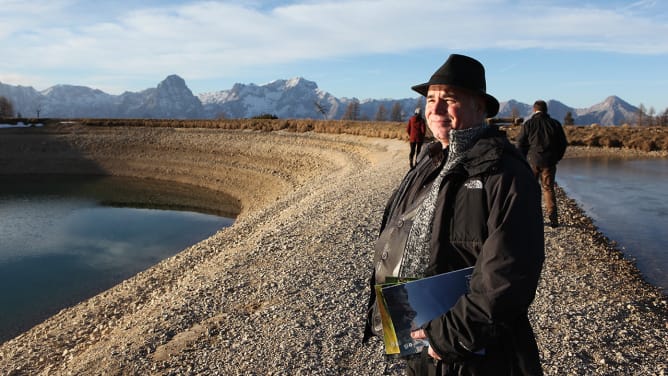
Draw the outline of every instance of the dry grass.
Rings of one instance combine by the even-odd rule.
[[[79,123],[90,126],[140,126],[163,127],[204,128],[232,129],[243,130],[270,131],[286,130],[296,132],[304,132],[313,131],[321,133],[327,133],[348,134],[373,137],[407,140],[406,124],[397,122],[376,122],[333,120],[328,121],[308,119],[230,119],[208,120],[130,119],[80,119]]]
[[[565,126],[564,128],[569,144],[575,146],[625,148],[636,149],[647,152],[654,151],[668,151],[668,127],[643,127],[625,125],[619,126],[597,126]],[[520,127],[514,127],[507,130],[509,136],[513,141],[519,132]]]
[[[348,134],[381,138],[408,140],[406,132],[406,123],[361,121],[297,119],[234,119],[200,120],[139,119],[79,119],[75,121],[83,125],[108,127],[119,126],[137,126],[160,127],[232,129],[241,130],[270,131],[283,130],[297,132],[307,132],[312,131],[322,133]],[[625,125],[619,126],[564,126],[569,145],[596,147],[629,148],[644,151],[668,151],[668,127],[642,127]],[[511,141],[515,141],[521,126],[502,126]],[[41,119],[46,123],[58,123],[58,119]]]

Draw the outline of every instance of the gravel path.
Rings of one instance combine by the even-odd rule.
[[[257,145],[243,162],[256,176],[266,177],[271,184],[244,179],[246,192],[236,192],[244,209],[234,226],[226,229],[101,294],[61,312],[23,334],[0,345],[0,373],[10,375],[146,375],[403,375],[402,364],[384,360],[380,340],[365,346],[360,345],[373,247],[384,203],[406,170],[408,146],[400,141],[338,135],[274,133],[151,130],[150,142],[162,152],[153,156],[141,145],[148,140],[136,130],[125,130],[123,138],[108,131],[107,139],[92,131],[54,136],[60,145],[77,145],[77,153],[115,173],[128,161],[104,162],[113,149],[130,158],[140,154],[148,161],[132,170],[136,176],[163,173],[167,167],[153,164],[179,156],[178,163],[190,163],[182,171],[202,171],[216,159],[214,180],[223,185],[227,176],[218,163],[239,164],[243,160],[223,152],[243,141]],[[546,226],[546,262],[537,297],[531,312],[546,375],[664,375],[668,370],[668,310],[665,295],[643,282],[635,268],[610,246],[579,208],[559,191],[562,226],[554,230]],[[9,157],[0,153],[0,173]],[[192,174],[191,182],[201,182],[200,178]]]

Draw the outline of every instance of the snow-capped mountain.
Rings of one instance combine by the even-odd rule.
[[[319,89],[317,83],[298,77],[287,80],[277,80],[262,86],[252,84],[248,85],[237,83],[229,90],[200,94],[199,98],[205,109],[207,117],[243,118],[267,114],[272,114],[284,118],[340,119],[344,114],[349,104],[355,101],[359,102],[359,119],[375,120],[379,107],[383,105],[389,117],[391,107],[399,103],[404,120],[412,114],[417,102],[417,98],[395,100],[389,99],[379,100],[369,99],[360,101],[356,98],[337,98],[329,93]]]
[[[63,85],[56,85],[40,92],[31,87],[13,86],[0,83],[0,96],[5,96],[11,101],[17,113],[27,117],[76,118],[155,118],[196,119],[204,117],[204,112],[200,100],[192,94],[181,77],[174,75],[170,75],[155,88],[146,89],[140,92],[126,92],[120,95],[113,95],[105,93],[99,90],[81,86]]]
[[[57,85],[40,92],[41,95],[35,107],[40,107],[42,118],[47,114],[58,114],[53,116],[47,115],[51,117],[66,118],[80,117],[79,115],[83,113],[95,113],[99,117],[110,117],[115,113],[114,102],[114,96],[103,92],[99,90],[82,86],[62,85]],[[21,112],[26,116],[30,116],[30,111],[16,109]]]
[[[203,111],[203,106],[197,97],[195,97],[182,78],[176,75],[171,75],[158,84],[157,88],[153,88],[147,89],[138,93],[126,92],[116,98],[115,105],[117,115],[111,117],[126,118],[161,118],[184,119],[195,119],[204,118]]]
[[[625,123],[625,122],[632,123],[637,116],[638,108],[628,103],[616,96],[610,96],[604,101],[585,110],[576,110],[577,119],[585,124],[594,123],[598,123],[604,125],[614,124],[617,125]]]
[[[15,86],[0,83],[0,94],[11,101],[16,112],[26,117],[77,118],[168,118],[175,119],[234,118],[246,118],[266,114],[286,118],[341,119],[351,103],[358,103],[358,118],[364,120],[375,120],[382,105],[386,120],[390,120],[390,113],[398,104],[404,121],[411,115],[418,104],[420,97],[397,99],[376,99],[338,98],[318,88],[316,83],[300,77],[284,80],[278,80],[262,85],[237,83],[231,89],[194,95],[182,78],[172,74],[155,87],[138,92],[128,92],[118,95],[107,94],[99,90],[81,86],[57,85],[40,92],[31,87]],[[556,100],[548,101],[549,114],[561,122],[569,111],[577,124],[619,125],[627,122],[632,123],[639,109],[615,96],[610,96],[600,103],[588,108],[572,108]],[[510,100],[500,103],[499,117],[510,117],[514,114],[525,119],[530,118],[532,105]]]
[[[332,118],[338,113],[341,102],[330,94],[319,89],[316,83],[299,77],[287,80],[277,80],[262,86],[252,84],[248,85],[237,83],[229,90],[200,94],[199,98],[208,117],[244,118],[266,114],[272,114],[282,118]],[[318,108],[322,109],[324,113],[319,112]]]
[[[531,115],[532,111],[532,105],[527,104],[519,102],[515,100],[508,100],[510,101],[500,102],[499,112],[498,117],[503,117],[508,118],[514,116],[526,118]],[[549,105],[548,103],[548,108],[550,108]]]
[[[562,123],[568,112],[570,112],[572,117],[577,125],[588,125],[596,123],[602,125],[620,125],[626,123],[634,123],[639,108],[633,106],[616,96],[610,96],[602,102],[587,108],[576,108],[570,107],[556,100],[551,100],[547,101],[549,115]],[[525,104],[513,100],[501,103],[500,109],[498,117],[510,117],[515,113],[526,120],[532,115],[532,104]]]

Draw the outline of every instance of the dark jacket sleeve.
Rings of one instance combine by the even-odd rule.
[[[555,140],[554,139],[555,145],[555,156],[556,160],[555,163],[561,160],[565,153],[568,143],[564,130],[560,123],[554,119],[555,125],[555,132],[554,136]]]
[[[489,215],[487,222],[488,236],[482,245],[470,283],[470,292],[461,298],[450,311],[427,324],[425,328],[432,348],[447,361],[459,361],[485,349],[505,347],[514,347],[517,342],[517,326],[527,326],[526,330],[531,330],[529,325],[525,325],[528,308],[534,297],[544,257],[543,223],[540,202],[540,188],[526,165],[519,163],[510,163],[501,174],[489,176],[487,184]]]
[[[529,137],[528,130],[527,130],[529,125],[526,123],[520,127],[520,131],[517,140],[517,145],[516,145],[518,149],[525,158],[526,158],[530,147]]]

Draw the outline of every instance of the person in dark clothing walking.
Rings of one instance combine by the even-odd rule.
[[[419,156],[424,139],[426,130],[425,122],[420,113],[420,109],[418,107],[415,111],[413,116],[409,119],[406,130],[409,136],[410,148],[409,158],[410,162],[410,168],[412,169],[415,165],[417,157]]]
[[[549,116],[546,102],[538,99],[533,106],[534,115],[524,123],[518,137],[517,146],[528,160],[536,178],[540,181],[550,226],[554,228],[559,226],[555,187],[556,165],[563,158],[567,145],[567,140],[563,129],[560,123]]]
[[[375,247],[365,340],[375,335],[382,337],[382,325],[373,285],[385,283],[390,277],[421,278],[473,266],[468,293],[462,295],[451,309],[411,333],[413,339],[427,339],[429,344],[422,352],[405,358],[407,375],[542,375],[542,370],[537,346],[528,316],[529,307],[534,298],[544,259],[544,238],[541,208],[540,188],[527,161],[497,126],[487,124],[485,120],[498,112],[499,102],[486,92],[485,72],[481,63],[467,56],[452,54],[425,84],[416,85],[411,88],[426,97],[425,113],[427,124],[436,141],[427,145],[415,167],[408,172],[387,203]]]

